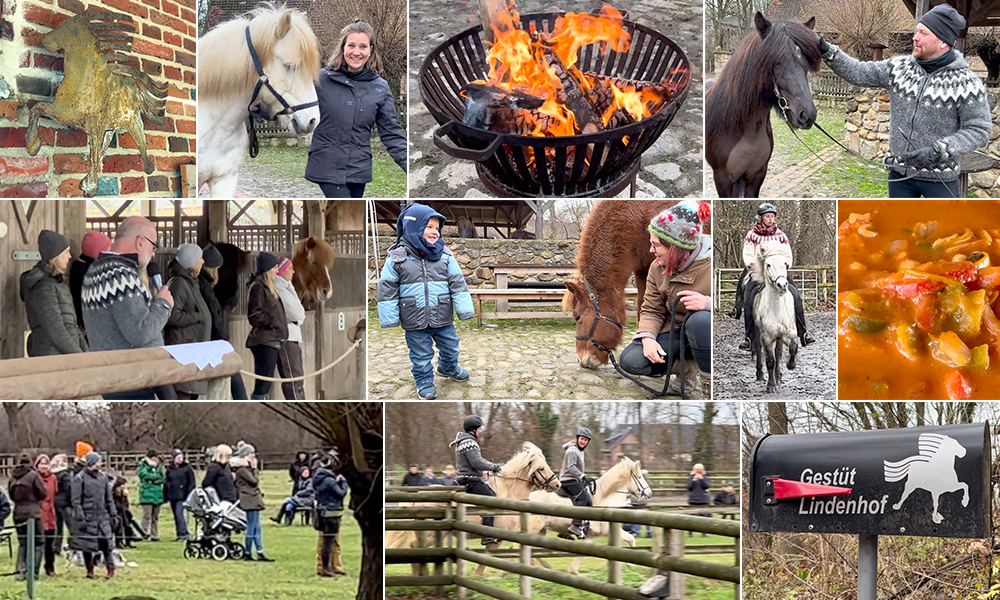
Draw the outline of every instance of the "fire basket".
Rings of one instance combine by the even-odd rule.
[[[621,52],[595,44],[582,45],[577,52],[577,68],[596,82],[622,82],[640,89],[651,82],[669,87],[674,93],[647,118],[624,124],[615,119],[602,131],[572,135],[536,136],[505,133],[463,123],[467,104],[461,90],[473,81],[488,79],[487,52],[482,25],[470,28],[445,41],[428,55],[420,69],[419,82],[424,102],[439,125],[433,134],[435,145],[452,157],[476,161],[478,175],[486,187],[499,196],[531,197],[535,196],[604,197],[615,195],[632,182],[640,167],[641,154],[653,144],[672,120],[686,97],[691,71],[687,56],[671,39],[649,28],[624,19],[621,26],[632,37],[628,49]],[[520,16],[521,28],[527,31],[550,33],[561,13],[537,13]]]

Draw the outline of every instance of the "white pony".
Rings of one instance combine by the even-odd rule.
[[[623,456],[617,464],[609,469],[596,480],[596,488],[593,498],[593,506],[621,506],[624,502],[623,488],[628,495],[645,500],[651,498],[652,492],[642,473],[640,463]],[[531,518],[531,534],[544,535],[549,530],[563,533],[567,531],[573,521],[568,518],[534,514]],[[552,492],[534,491],[529,496],[529,501],[540,502],[548,504],[572,505],[572,499]],[[609,535],[610,529],[609,522],[591,522],[587,537],[592,538]],[[635,537],[622,529],[622,540],[630,547],[635,547]],[[583,557],[579,556],[574,560],[569,573],[578,574]],[[513,516],[512,528],[498,523],[503,517],[497,517],[497,526],[517,530],[517,516]],[[545,566],[550,568],[548,564],[540,560]]]
[[[763,286],[754,301],[754,319],[757,331],[752,337],[753,352],[756,356],[756,380],[763,380],[762,360],[765,356],[768,372],[766,393],[774,393],[781,382],[782,345],[787,345],[789,352],[787,368],[794,369],[798,346],[797,333],[795,321],[794,299],[788,291],[786,256],[778,242],[768,241],[759,246],[757,252],[757,272],[763,277]]]
[[[931,495],[933,504],[932,515],[933,522],[939,524],[943,521],[943,516],[937,511],[941,494],[962,490],[963,494],[962,506],[967,508],[969,501],[969,489],[966,483],[958,481],[954,458],[964,458],[967,450],[954,439],[945,435],[933,433],[922,433],[918,439],[919,454],[896,462],[884,461],[884,473],[886,482],[894,482],[906,479],[904,491],[898,503],[893,505],[893,510],[899,510],[912,492],[918,489],[927,490]]]
[[[238,18],[219,25],[198,40],[198,84],[199,104],[197,118],[198,144],[198,185],[207,184],[212,197],[233,198],[237,187],[238,171],[248,152],[249,136],[246,127],[249,109],[266,119],[275,119],[299,136],[311,132],[319,122],[320,114],[316,105],[283,115],[284,107],[266,85],[261,85],[257,100],[251,100],[259,79],[246,39],[246,30],[249,26],[252,43],[268,81],[290,107],[317,102],[316,85],[321,64],[319,45],[305,13],[282,6],[265,5],[252,11],[249,18]]]

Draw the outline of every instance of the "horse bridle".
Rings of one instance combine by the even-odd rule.
[[[249,52],[258,75],[258,79],[247,107],[248,115],[246,125],[250,141],[249,151],[252,158],[256,157],[259,152],[259,146],[256,135],[255,122],[267,120],[251,108],[259,95],[262,87],[266,87],[275,98],[284,108],[279,112],[275,113],[274,117],[288,115],[298,111],[318,105],[318,100],[291,106],[272,85],[264,70],[258,55],[254,47],[249,25],[245,29],[245,36]]]
[[[647,490],[649,490],[649,494],[647,498],[652,498],[652,491],[648,484],[641,485],[646,482],[640,480],[640,479],[635,473],[630,471],[630,475],[638,490],[639,490],[640,496]]]
[[[543,479],[537,470],[533,470],[530,480],[524,478],[508,475],[504,475],[498,472],[495,476],[507,479],[512,479],[524,482],[537,487],[547,490],[550,483],[558,477],[557,473],[553,471],[551,476]],[[533,460],[528,463],[529,468],[533,467]]]
[[[575,339],[589,341],[600,350],[612,356],[613,352],[602,344],[596,341],[593,337],[598,321],[604,320],[616,326],[623,331],[623,325],[611,317],[607,316],[601,314],[597,298],[585,276],[581,274],[581,278],[584,283],[595,312],[595,316],[589,333],[585,336],[577,335]],[[576,315],[575,320],[579,323],[580,317]]]

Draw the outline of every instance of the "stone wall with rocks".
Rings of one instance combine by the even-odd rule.
[[[878,160],[884,158],[889,141],[890,95],[883,90],[868,88],[863,90],[846,103],[846,133],[845,146],[869,159]]]
[[[1000,168],[994,168],[980,173],[974,173],[969,175],[970,190],[975,192],[977,196],[989,198],[1000,198]],[[990,140],[987,145],[985,152],[996,160],[1000,160],[1000,87],[990,87],[987,92],[992,106],[992,117],[993,125]]]

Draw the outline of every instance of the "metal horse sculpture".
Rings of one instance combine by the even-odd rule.
[[[147,156],[142,116],[159,125],[163,124],[167,86],[154,81],[147,75],[126,64],[136,26],[131,16],[113,12],[86,12],[68,19],[42,39],[44,47],[51,52],[64,51],[65,77],[56,94],[54,102],[40,102],[31,107],[26,138],[28,154],[36,155],[41,145],[38,130],[39,118],[46,116],[68,126],[79,128],[87,133],[89,140],[89,172],[79,185],[85,196],[93,197],[97,192],[103,157],[119,129],[127,130],[137,145],[147,174],[154,172],[155,165]]]
[[[812,31],[816,18],[811,18],[804,24],[788,22],[770,22],[758,11],[755,16],[756,31],[750,33],[730,59],[706,96],[706,159],[712,167],[715,185],[720,198],[758,197],[774,146],[770,117],[771,108],[778,108],[790,126],[801,129],[810,129],[815,122],[817,113],[808,84],[808,73],[819,71],[821,57],[816,36]]]
[[[933,504],[932,521],[939,524],[944,520],[938,509],[940,496],[946,492],[963,491],[962,506],[967,508],[969,501],[969,489],[966,483],[958,481],[954,458],[963,458],[966,454],[966,449],[950,436],[933,433],[923,433],[918,438],[919,454],[896,462],[884,461],[884,473],[886,482],[894,482],[906,479],[905,488],[899,502],[893,505],[893,510],[899,510],[907,498],[917,489],[924,489],[931,494]]]
[[[795,369],[798,346],[794,313],[794,299],[787,289],[788,283],[785,256],[777,247],[778,242],[767,242],[758,247],[757,262],[757,273],[762,273],[764,280],[762,288],[754,300],[754,319],[757,332],[752,341],[753,351],[756,356],[756,377],[758,381],[763,380],[762,360],[766,359],[768,374],[766,393],[774,393],[781,382],[781,373],[782,347],[787,345],[789,353],[787,367],[791,370]]]

